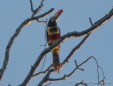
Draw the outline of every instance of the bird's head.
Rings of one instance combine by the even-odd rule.
[[[60,15],[62,14],[63,10],[64,9],[60,9],[54,16],[50,17],[50,18],[48,22],[48,27],[58,26],[57,25],[57,21]]]

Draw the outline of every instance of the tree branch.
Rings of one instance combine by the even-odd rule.
[[[83,39],[78,45],[74,47],[66,58],[61,64],[61,68],[64,64],[65,66],[65,62],[66,64],[70,58],[74,53],[76,50],[80,48],[80,47],[90,35],[89,33],[88,35],[86,35]],[[77,65],[77,64],[76,63],[76,65]]]
[[[82,85],[87,86],[87,84],[82,82],[78,83],[74,86],[78,86]]]
[[[52,50],[54,48],[59,45],[66,39],[72,37],[76,37],[83,36],[83,35],[91,33],[92,31],[96,29],[103,24],[113,16],[113,11],[111,10],[108,14],[99,20],[95,23],[93,23],[95,24],[86,30],[79,32],[74,31],[70,33],[68,33],[62,36],[55,44],[48,48],[44,49],[37,59],[35,63],[34,64],[33,68],[34,68],[35,71],[36,69],[39,65],[45,54],[46,54]],[[33,75],[34,71],[31,70],[33,69],[31,69],[28,74],[26,78],[22,84],[21,85],[22,86],[23,83],[25,86],[28,82],[28,79],[29,81],[32,75]],[[67,61],[68,59],[69,58],[71,57],[67,57]],[[63,65],[62,63],[61,65]],[[25,83],[26,81],[27,83]]]
[[[69,55],[66,57],[66,59],[61,63],[61,67],[64,66],[65,63],[69,60],[70,57],[73,55],[74,52],[75,52],[75,50],[77,50],[85,41],[89,37],[90,34],[86,35],[83,39],[78,45],[73,48]],[[54,72],[54,71],[50,71],[54,69],[51,69],[48,72],[42,80],[37,86],[42,86],[42,84],[44,84],[45,82],[50,81],[51,79],[49,79],[49,77],[46,77],[46,76],[48,76],[47,74],[49,73],[50,74],[51,72]],[[83,69],[77,68],[83,71]],[[77,67],[77,64],[75,63],[76,64],[76,67]],[[63,78],[67,76],[64,76]],[[48,70],[48,69],[47,70]],[[47,71],[46,71],[47,72]],[[50,72],[50,73],[49,72]],[[74,73],[74,72],[73,72]],[[46,77],[46,78],[45,77]],[[46,79],[46,80],[45,80]]]
[[[49,81],[49,77],[52,72],[54,72],[54,69],[50,69],[45,76],[37,86],[42,86],[42,84],[43,84],[48,81]]]
[[[33,5],[32,0],[30,0],[31,11],[33,12],[34,10],[33,9]]]
[[[90,59],[93,57],[90,57],[88,58],[76,67],[74,69],[70,74],[66,75],[66,74],[61,78],[55,79],[49,78],[48,82],[49,81],[57,81],[64,80],[69,77],[78,69],[79,69],[79,67],[85,63]]]
[[[96,61],[97,67],[97,68],[100,67],[101,68],[98,64],[97,60],[92,56],[88,58],[80,64],[78,66],[75,62],[76,67],[74,69],[70,74],[66,75],[66,73],[62,78],[52,79],[54,78],[49,78],[50,73],[54,72],[54,70],[52,69],[50,69],[43,79],[41,81],[37,86],[42,86],[45,82],[50,81],[59,81],[64,80],[69,77],[78,69],[80,69],[81,71],[80,65],[81,66],[85,63],[90,59],[92,58]],[[98,86],[102,81],[104,86],[104,81],[105,77],[102,69],[103,77],[104,77],[103,80],[99,81],[99,75],[99,71],[97,69],[98,75],[98,79],[99,83],[98,81]],[[86,84],[82,82],[82,84],[81,82],[79,83],[78,83],[74,86],[77,86],[81,84],[87,86],[87,84]],[[82,70],[83,71],[83,68]]]
[[[7,66],[9,59],[9,53],[12,45],[15,39],[19,34],[23,27],[31,22],[31,21],[44,17],[53,11],[54,9],[53,8],[43,14],[35,17],[29,18],[23,21],[20,25],[16,30],[12,37],[10,39],[6,48],[4,61],[3,64],[2,68],[0,70],[0,80],[1,80]]]
[[[28,82],[36,69],[39,65],[45,54],[46,54],[52,50],[54,48],[59,45],[61,45],[59,44],[67,38],[73,37],[77,37],[82,36],[91,32],[96,29],[100,26],[102,25],[108,20],[112,17],[113,17],[113,7],[110,12],[106,15],[96,22],[95,22],[93,26],[83,31],[79,32],[74,31],[64,35],[59,39],[57,43],[56,43],[52,46],[49,48],[44,49],[41,54],[40,54],[38,58],[34,64],[32,68],[31,66],[31,69],[28,75],[24,81],[20,86],[25,86]],[[14,40],[19,34],[21,30],[24,26],[28,24],[34,20],[36,20],[45,16],[54,10],[53,7],[51,10],[41,15],[35,17],[29,18],[22,22],[21,24],[16,30],[14,34],[9,41],[9,42],[6,48],[4,61],[3,64],[2,69],[0,69],[0,79],[1,81],[4,72],[7,66],[9,59],[9,52]]]
[[[46,77],[46,79],[45,78],[42,79],[41,83],[38,85],[37,86],[42,86],[45,82],[47,82],[47,81],[61,81],[61,80],[65,80],[67,78],[70,77],[77,69],[80,69],[80,66],[82,66],[83,64],[86,63],[89,59],[93,58],[96,61],[96,59],[92,56],[86,59],[85,61],[82,62],[81,64],[77,65],[75,63],[76,66],[73,71],[70,74],[67,75],[66,74],[62,78],[53,79],[53,78],[46,77],[47,75],[45,76]],[[82,82],[76,84],[75,86],[77,86],[81,84],[87,86],[88,85]],[[105,79],[105,76],[103,75],[104,76],[104,79],[99,82],[98,82],[98,86],[100,83],[103,82],[103,85],[104,85],[104,79]],[[53,72],[53,71],[51,71],[51,68],[50,71],[47,71],[50,72],[48,76],[50,75],[51,72]],[[98,62],[95,63],[98,64]],[[104,71],[102,70],[102,72]],[[45,81],[43,82],[43,81]],[[97,65],[98,66],[98,65]],[[103,73],[104,74],[104,73]],[[99,81],[99,80],[98,80]]]
[[[90,17],[89,19],[91,26],[93,26],[92,19]]]
[[[33,11],[33,7],[32,0],[30,0],[31,8],[31,10],[33,13],[31,17],[34,17],[40,10],[43,6],[43,4],[44,0],[42,0],[39,6],[34,10]]]
[[[97,69],[98,81],[98,85],[96,86],[99,86],[99,84],[102,86],[101,83],[101,81],[104,85],[104,82],[105,76],[103,70],[98,64],[98,62],[95,57],[92,56],[92,57],[95,61],[97,65]],[[101,70],[103,75],[103,79],[102,80],[98,79],[100,78],[99,73],[99,67]]]
[[[65,65],[66,61],[67,63],[69,59],[73,54],[85,41],[89,36],[91,34],[87,34],[89,35],[86,35],[83,39],[78,45],[74,47],[66,58],[61,64],[61,67]],[[45,71],[34,74],[32,77],[36,76],[40,74],[44,74],[44,73],[48,72],[48,71],[52,66],[51,64]]]
[[[48,70],[49,72],[49,70],[52,66],[51,64],[45,71],[37,73],[32,76],[33,77],[37,76],[41,74],[45,74]]]

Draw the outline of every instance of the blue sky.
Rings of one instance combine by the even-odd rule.
[[[33,21],[32,23],[27,26],[24,27],[19,35],[15,40],[11,48],[10,52],[10,56],[8,65],[3,77],[2,81],[0,81],[0,86],[6,86],[11,83],[11,86],[16,86],[22,83],[23,79],[24,80],[30,70],[31,64],[32,66],[39,55],[44,49],[45,47],[39,45],[41,45],[45,44],[45,36],[44,38],[45,30],[45,24],[41,24],[36,21]],[[61,0],[63,1],[55,0],[45,0],[44,5],[40,12],[36,15],[39,15],[47,11],[52,8],[56,9],[49,15],[39,20],[44,20],[48,19],[61,8],[65,11],[63,13],[60,17],[58,21],[58,26],[59,26],[61,30],[61,34],[63,35],[69,32],[76,31],[81,31],[86,29],[90,27],[91,26],[89,22],[89,17],[92,18],[93,23],[108,13],[111,9],[113,5],[113,0],[86,0]],[[65,74],[69,74],[75,67],[74,59],[75,60],[76,60],[78,64],[79,64],[88,58],[88,57],[93,56],[97,59],[99,64],[103,69],[106,77],[105,81],[110,81],[111,83],[110,84],[106,84],[106,86],[112,86],[113,84],[113,76],[112,78],[113,69],[111,68],[112,64],[113,56],[113,39],[112,41],[113,33],[112,35],[113,30],[113,26],[112,21],[113,23],[113,18],[112,18],[103,25],[93,32],[83,45],[81,46],[79,50],[77,50],[66,65],[60,70],[59,76],[56,72],[51,74],[50,78],[59,78],[63,76]],[[7,45],[10,38],[21,23],[32,15],[32,13],[30,9],[30,5],[29,0],[12,0],[8,1],[2,0],[0,3],[0,12],[1,10],[0,17],[0,69],[2,66],[5,54],[5,50]],[[87,62],[87,63],[80,67],[85,70],[84,72],[79,70],[76,71],[71,77],[66,79],[67,80],[56,82],[51,82],[53,83],[49,86],[63,86],[61,85],[68,86],[74,86],[75,83],[71,84],[69,82],[70,80],[83,81],[81,80],[88,81],[97,81],[96,62],[92,59]],[[80,38],[71,38],[67,40],[63,41],[65,42],[61,44],[60,58],[61,62],[63,61],[73,47],[79,43],[83,37],[78,37]],[[30,81],[27,86],[36,86],[40,81],[44,75],[40,75],[30,80]],[[45,70],[52,62],[52,57],[51,53],[48,53],[47,55],[45,64],[43,70]],[[35,8],[39,5],[41,0],[33,0],[33,7]],[[39,67],[36,71],[36,73],[40,71],[43,63],[43,61],[42,61]],[[102,75],[100,70],[100,79],[102,79]],[[89,86],[97,86],[94,84],[89,84]]]

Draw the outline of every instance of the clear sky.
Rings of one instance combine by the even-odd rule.
[[[45,47],[39,45],[41,45],[45,44],[45,36],[44,38],[45,30],[45,24],[41,24],[36,21],[33,21],[32,23],[22,29],[19,35],[15,40],[11,48],[10,52],[10,56],[8,65],[3,77],[2,81],[0,81],[0,86],[8,86],[8,84],[11,84],[11,86],[16,86],[22,83],[23,79],[24,80],[30,70],[31,64],[32,66],[39,55],[44,49]],[[45,0],[44,5],[40,12],[36,15],[39,15],[47,11],[52,8],[56,9],[49,15],[39,20],[44,20],[48,19],[61,8],[65,11],[63,13],[60,17],[58,21],[58,26],[59,26],[61,30],[61,34],[63,35],[69,32],[76,31],[81,31],[86,29],[90,27],[91,26],[89,22],[89,17],[92,18],[93,23],[108,13],[111,9],[113,5],[113,0]],[[76,60],[78,64],[79,64],[88,58],[88,57],[93,56],[97,59],[99,64],[103,69],[106,77],[105,81],[109,81],[111,83],[104,86],[113,86],[113,67],[112,69],[113,61],[113,33],[113,18],[108,21],[102,26],[95,30],[86,41],[80,48],[80,49],[76,51],[67,64],[60,70],[59,76],[56,72],[51,74],[50,78],[59,78],[63,76],[65,74],[69,74],[75,67],[75,66],[74,60]],[[5,54],[5,50],[7,45],[10,38],[14,33],[17,28],[25,19],[30,18],[30,17],[32,13],[30,9],[30,4],[29,0],[1,0],[0,5],[0,69],[2,66]],[[74,83],[70,84],[69,82],[70,80],[74,81],[97,81],[97,75],[96,66],[97,68],[95,61],[92,59],[87,62],[87,63],[80,67],[85,70],[84,72],[79,70],[76,71],[71,77],[66,79],[67,80],[56,82],[51,82],[53,83],[49,86],[73,86],[76,84]],[[80,38],[71,38],[67,40],[63,41],[65,42],[61,44],[60,58],[61,62],[63,61],[73,47],[79,43],[83,37],[78,37]],[[40,75],[30,80],[30,81],[27,86],[36,86],[40,81],[44,75]],[[52,62],[52,57],[51,53],[48,53],[46,59],[45,64],[43,70],[45,70]],[[39,5],[41,0],[33,0],[34,8],[35,8]],[[35,73],[41,71],[41,66],[42,68],[43,61],[42,61],[39,67],[36,71]],[[94,84],[90,83],[89,86],[97,86]],[[100,79],[102,79],[102,74],[100,70]]]

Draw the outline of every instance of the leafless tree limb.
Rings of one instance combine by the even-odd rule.
[[[99,66],[99,67],[102,71],[103,77],[103,81],[105,79],[105,75],[102,68]]]
[[[38,19],[36,20],[40,23],[46,23],[46,21],[39,21]]]
[[[81,83],[78,83],[74,86],[77,86],[82,85],[87,86],[87,84],[83,82],[79,82]]]
[[[75,59],[75,64],[77,68],[77,61]]]
[[[93,26],[92,19],[90,17],[89,19],[91,26]]]
[[[95,57],[92,56],[95,61],[97,65],[97,69],[98,81],[98,86],[99,84],[99,73],[98,66],[99,68],[98,62]]]
[[[67,75],[66,74],[62,78],[57,78],[57,79],[49,78],[50,73],[51,73],[55,71],[52,69],[49,70],[48,73],[45,76],[37,86],[42,86],[43,84],[46,83],[47,81],[61,81],[61,80],[65,80],[66,78],[70,77],[77,69],[82,69],[79,67],[82,66],[83,64],[86,63],[89,59],[93,58],[96,61],[97,67],[99,67],[98,64],[97,60],[92,56],[86,59],[85,61],[82,62],[81,64],[77,65],[75,63],[76,66],[74,69],[70,74]],[[80,82],[80,83],[78,83],[75,85],[76,86],[80,85],[81,84],[86,86],[88,85],[82,82],[82,83]],[[99,84],[101,85],[101,82],[103,82],[103,84],[104,84],[104,80],[102,80],[100,81],[98,80],[99,81],[98,86]],[[98,79],[99,79],[99,74],[98,74]],[[99,72],[99,71],[98,72]],[[105,77],[105,76],[104,76]],[[104,85],[103,86],[104,86]]]
[[[32,13],[34,10],[33,9],[33,5],[32,0],[30,0],[31,9]]]
[[[33,9],[33,5],[32,0],[30,0],[31,8],[31,10],[33,13],[31,17],[34,17],[40,10],[43,6],[43,4],[44,0],[42,0],[39,6],[34,10]]]
[[[43,78],[39,84],[36,86],[42,86],[42,84],[43,84],[48,81],[49,81],[49,77],[52,72],[54,72],[54,69],[50,69],[47,73]]]
[[[30,23],[34,20],[44,17],[53,11],[54,9],[53,8],[43,14],[35,17],[29,18],[23,21],[20,25],[16,30],[12,37],[10,39],[6,48],[4,61],[3,64],[2,68],[0,70],[0,80],[1,80],[7,66],[9,59],[9,55],[10,49],[16,37],[17,37],[24,26]]]
[[[25,79],[24,82],[19,86],[24,86],[24,84],[26,85],[32,76],[34,72],[39,65],[45,54],[46,54],[51,51],[51,50],[57,46],[63,41],[67,38],[73,37],[77,37],[85,35],[90,33],[94,30],[98,28],[98,27],[102,25],[108,20],[112,17],[113,17],[113,7],[109,12],[108,14],[107,14],[99,20],[96,22],[95,22],[93,26],[85,30],[80,32],[74,31],[64,35],[59,39],[57,43],[56,43],[52,46],[49,48],[44,49],[41,54],[40,54],[38,58],[34,64],[31,68],[31,69],[28,75]],[[9,55],[10,49],[12,45],[15,38],[17,37],[24,26],[30,23],[34,20],[38,20],[40,18],[44,17],[50,13],[54,10],[53,8],[47,12],[41,15],[34,17],[35,14],[39,12],[40,9],[43,5],[43,1],[45,0],[42,0],[41,4],[40,5],[36,10],[36,12],[33,12],[33,13],[32,17],[27,19],[20,24],[20,25],[16,30],[14,34],[10,39],[6,48],[4,61],[3,64],[2,68],[0,70],[0,80],[1,80],[7,66],[9,59]],[[33,10],[33,7],[31,7],[31,10]],[[30,1],[32,5],[32,1],[30,0]]]
[[[30,70],[27,76],[20,86],[22,86],[26,85],[34,73],[34,72],[39,65],[44,56],[45,55],[49,52],[54,48],[59,45],[66,39],[72,37],[76,37],[83,36],[83,35],[91,33],[92,31],[96,29],[100,26],[102,25],[113,16],[113,11],[109,11],[111,12],[109,13],[103,17],[95,23],[94,24],[94,25],[89,28],[85,30],[80,32],[74,31],[66,34],[61,37],[55,44],[50,47],[43,50],[37,59],[33,66]],[[60,65],[62,65],[66,62],[67,62],[68,59],[62,64]],[[67,57],[69,58],[71,57]]]
[[[52,78],[46,77],[47,75],[47,73],[45,77],[47,78],[45,79],[43,78],[40,84],[36,85],[38,86],[42,86],[42,84],[48,81],[57,81],[64,80],[72,75],[79,67],[85,63],[90,59],[93,57],[90,57],[88,58],[83,62],[76,67],[74,69],[70,74],[66,75],[66,74],[61,78],[54,79]],[[50,73],[54,71],[55,70],[49,69],[51,70],[47,72],[51,72]],[[42,82],[43,81],[45,82]]]
[[[48,86],[52,83],[48,83],[50,84],[45,85],[43,86]]]
[[[98,81],[98,85],[97,86],[101,85],[102,86],[101,84],[103,83],[103,86],[104,86],[105,82],[104,84],[105,76],[103,70],[98,64],[98,62],[95,57],[92,56],[92,57],[95,61],[97,65],[97,69]],[[100,77],[99,74],[99,67],[101,70],[103,75],[103,79],[101,80],[98,78]]]
[[[66,57],[66,59],[61,63],[61,67],[64,66],[65,63],[69,60],[70,57],[73,55],[74,52],[75,52],[75,50],[77,50],[85,41],[89,37],[90,34],[86,35],[83,39],[78,45],[73,48],[69,55]],[[46,76],[49,76],[51,72],[54,72],[53,69],[50,69],[47,74],[46,74],[45,76],[42,80],[37,86],[42,86],[42,84],[44,84],[45,82],[47,82],[47,81],[51,81],[51,79],[49,79],[49,77],[46,77]],[[83,71],[83,69],[79,68],[78,69]],[[75,63],[77,67],[76,61]],[[74,73],[74,71],[72,73]],[[49,75],[46,75],[49,74]],[[63,76],[66,77],[66,76]],[[50,72],[50,73],[49,72]],[[46,78],[45,77],[46,77]],[[46,80],[45,80],[46,79]],[[57,80],[58,80],[58,79]]]
[[[32,66],[30,71],[25,79],[23,82],[20,86],[26,86],[26,84],[28,83],[29,80],[30,80],[30,78],[34,77],[35,76],[39,75],[39,74],[43,74],[46,73],[47,71],[49,72],[53,72],[53,71],[50,71],[54,69],[49,70],[51,66],[51,65],[47,68],[48,69],[42,72],[39,72],[39,73],[33,75],[34,71],[36,69],[36,67],[38,67],[38,65],[39,65],[43,57],[44,57],[45,54],[42,54],[44,51],[40,55],[35,63],[34,66]],[[64,60],[65,62],[63,62],[63,65],[60,66],[63,66],[65,64],[65,62],[67,62],[68,59],[72,56],[72,52],[74,53],[76,49],[77,50],[85,41],[89,37],[90,34],[88,34],[87,36],[84,37],[84,39],[71,51],[71,54],[67,57],[68,59]],[[50,74],[50,73],[47,73],[47,74]],[[53,49],[53,48],[50,48]],[[49,51],[47,52],[48,53]],[[47,49],[48,49],[48,48]],[[46,51],[46,50],[45,51]],[[43,56],[42,55],[43,55]],[[42,57],[41,57],[42,56]],[[69,56],[70,56],[70,57]],[[35,68],[35,69],[34,69]],[[49,71],[48,71],[49,70]],[[43,81],[44,81],[44,80]]]
[[[89,35],[86,35],[83,39],[78,45],[74,47],[66,58],[61,64],[61,68],[64,64],[65,66],[65,62],[66,64],[70,58],[74,53],[76,50],[80,48],[80,47],[85,41],[89,36],[91,34],[87,34]],[[77,65],[77,64],[76,63],[76,65]]]
[[[48,70],[49,72],[49,70],[52,66],[51,64],[45,71],[37,73],[32,76],[33,77],[37,76],[41,74],[45,74]]]
[[[103,79],[100,81],[103,81],[104,84],[105,76],[103,69],[99,66],[99,67],[101,70],[103,75]]]
[[[69,59],[73,54],[85,41],[89,36],[91,34],[87,34],[89,35],[86,35],[83,39],[78,45],[74,47],[66,58],[61,64],[61,67],[65,65],[66,61],[67,63]],[[39,75],[39,74],[43,74],[47,72],[52,66],[51,64],[45,71],[34,74],[33,77]],[[77,65],[76,64],[76,66],[77,66]]]

